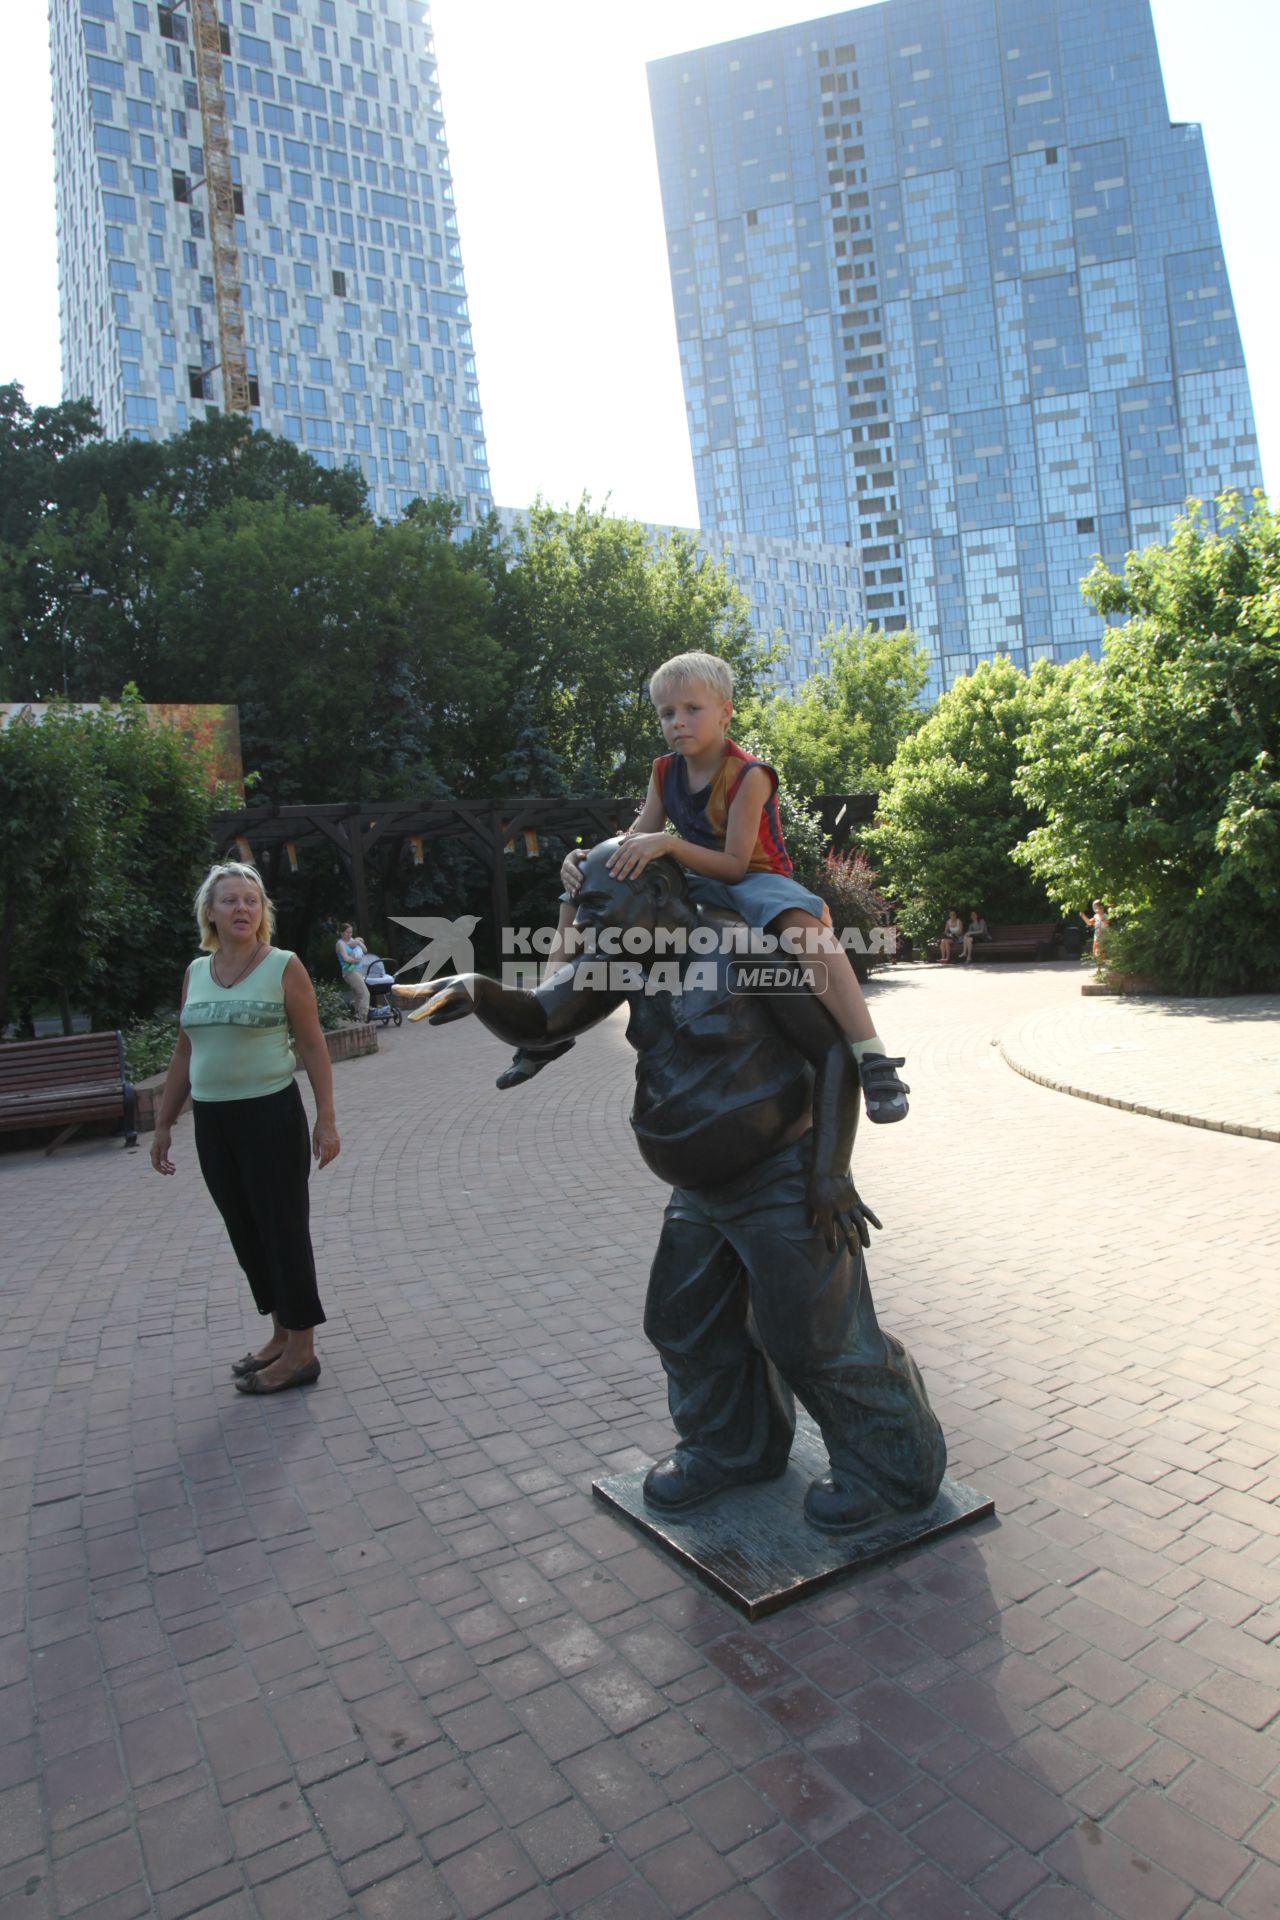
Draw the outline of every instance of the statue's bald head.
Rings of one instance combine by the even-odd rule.
[[[597,844],[590,851],[583,866],[576,918],[579,925],[638,925],[648,918],[682,920],[695,911],[689,898],[685,873],[674,858],[662,857],[651,861],[639,875],[622,880],[609,870],[609,862],[623,842],[615,836]]]

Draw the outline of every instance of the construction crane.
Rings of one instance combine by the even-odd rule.
[[[235,226],[236,215],[235,194],[223,77],[223,33],[216,0],[189,0],[194,45],[213,261],[213,278],[218,322],[224,409],[231,412],[249,412],[251,405],[244,316],[241,301],[241,273]]]

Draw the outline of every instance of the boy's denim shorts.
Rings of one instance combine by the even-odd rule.
[[[687,872],[689,896],[700,905],[717,908],[737,915],[750,926],[764,928],[785,911],[802,910],[828,926],[832,922],[827,904],[791,877],[767,871],[749,873],[740,881],[732,884]]]

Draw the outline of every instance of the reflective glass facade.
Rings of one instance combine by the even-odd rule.
[[[1249,392],[1199,127],[1169,123],[1148,0],[888,0],[873,6],[653,63],[649,75],[685,389],[703,527],[851,545],[861,555],[868,617],[890,630],[912,625],[934,654],[934,691],[999,651],[1021,664],[1078,653],[1098,632],[1078,589],[1097,552],[1116,565],[1128,549],[1162,538],[1186,499],[1261,485]]]
[[[221,0],[224,81],[238,213],[236,227],[255,424],[295,441],[325,465],[356,463],[365,475],[376,512],[394,516],[419,494],[451,493],[475,521],[492,502],[439,86],[424,0]],[[222,404],[220,358],[200,112],[188,10],[135,0],[50,0],[64,395],[92,397],[108,433],[164,438]]]

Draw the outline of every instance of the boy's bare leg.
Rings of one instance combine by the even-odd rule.
[[[879,1125],[906,1118],[908,1086],[898,1079],[896,1069],[904,1061],[888,1057],[876,1030],[858,980],[848,956],[831,928],[800,909],[788,910],[771,923],[771,931],[797,930],[801,935],[803,956],[825,959],[825,986],[815,995],[849,1041],[858,1067],[868,1118]]]
[[[825,961],[826,984],[817,995],[828,1014],[851,1042],[862,1042],[876,1037],[876,1030],[860,985],[847,953],[836,938],[832,929],[802,910],[794,909],[785,912],[770,924],[773,929],[799,931],[803,937],[803,955]]]

